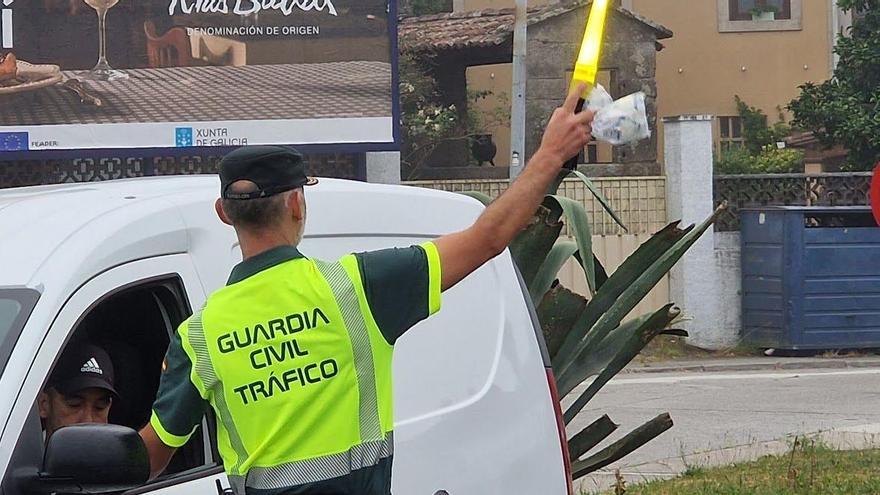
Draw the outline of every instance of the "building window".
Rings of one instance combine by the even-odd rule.
[[[733,148],[740,148],[744,147],[743,128],[742,118],[738,116],[732,116],[728,117],[719,117],[720,133],[719,145],[722,152],[727,151]]]
[[[752,10],[757,9],[761,9],[768,8],[775,9],[775,20],[788,20],[792,18],[791,11],[791,0],[729,0],[729,20],[736,21],[751,21],[753,18]]]
[[[716,0],[717,6],[718,30],[722,33],[745,32],[794,31],[802,30],[803,0]],[[771,15],[753,16],[753,10],[771,7],[776,11]]]

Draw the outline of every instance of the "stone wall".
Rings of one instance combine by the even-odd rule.
[[[528,61],[526,152],[529,157],[539,146],[543,130],[553,110],[563,102],[571,77],[572,61],[576,60],[589,11],[585,6],[563,15],[529,26]],[[651,28],[623,14],[612,12],[607,23],[605,39],[610,41],[605,44],[600,63],[601,70],[611,70],[613,75],[611,87],[607,88],[615,99],[639,91],[646,92],[649,123],[654,132],[652,138],[630,146],[615,147],[613,162],[620,164],[651,164],[657,161],[656,84],[654,78],[656,70],[656,34]]]

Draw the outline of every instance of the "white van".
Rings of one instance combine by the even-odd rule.
[[[233,231],[217,220],[212,206],[220,188],[216,176],[149,178],[87,184],[30,187],[0,191],[0,466],[2,495],[20,495],[78,489],[94,492],[131,489],[122,460],[138,453],[134,446],[105,445],[99,430],[132,432],[124,427],[93,427],[86,443],[53,439],[47,454],[35,401],[66,344],[83,339],[101,344],[110,354],[117,369],[117,388],[123,397],[111,407],[111,423],[137,429],[147,422],[166,347],[178,324],[218,288],[241,257]],[[409,331],[398,343],[394,363],[396,428],[393,485],[397,495],[568,495],[566,442],[547,356],[536,320],[509,253],[505,252],[445,294],[441,312]],[[469,226],[484,208],[466,196],[414,188],[325,179],[306,192],[310,215],[301,251],[316,258],[334,259],[349,252],[415,244]],[[198,434],[179,453],[159,479],[129,491],[133,494],[225,494],[229,488],[216,449],[212,415],[207,415]]]

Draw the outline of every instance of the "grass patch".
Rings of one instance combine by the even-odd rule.
[[[875,495],[880,493],[880,477],[876,468],[880,463],[880,450],[850,451],[838,451],[801,440],[795,442],[793,449],[786,455],[765,457],[753,462],[718,468],[694,469],[679,478],[666,481],[658,481],[626,487],[626,495],[839,495]]]
[[[868,350],[854,349],[856,350],[848,349],[843,350],[831,350],[825,351],[819,354],[818,357],[829,359],[861,358],[869,357],[873,354],[876,354],[876,351],[872,353]]]

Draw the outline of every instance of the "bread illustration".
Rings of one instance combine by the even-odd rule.
[[[9,53],[4,56],[0,56],[0,82],[5,81],[10,81],[15,79],[17,74],[17,59],[13,53]]]

